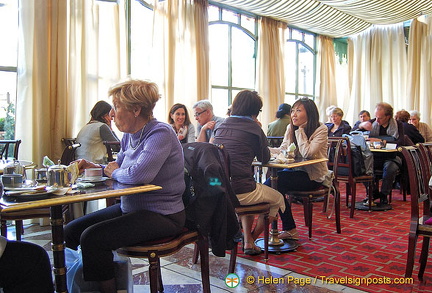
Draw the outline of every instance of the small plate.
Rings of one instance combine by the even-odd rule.
[[[6,192],[5,191],[5,195],[7,198],[11,198],[22,201],[31,200],[37,200],[46,198],[50,195],[52,195],[52,192],[50,191],[43,190],[35,192],[34,190],[32,191],[25,192],[19,193],[15,193],[9,194]]]
[[[108,177],[102,177],[102,179],[100,180],[89,180],[82,178],[77,180],[77,181],[85,183],[98,183],[106,181],[106,180],[110,178]]]

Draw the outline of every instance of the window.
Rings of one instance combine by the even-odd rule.
[[[18,1],[14,0],[3,0],[0,4],[0,27],[9,29],[0,29],[0,39],[2,40],[0,48],[0,139],[14,139],[15,127],[15,115],[16,93],[17,64],[18,27]]]
[[[303,97],[308,97],[313,99],[315,96],[315,83],[316,79],[315,75],[316,67],[316,38],[314,34],[302,31],[292,28],[287,28],[287,42],[285,46],[285,102],[292,105],[296,99]]]
[[[210,64],[211,100],[214,107],[215,115],[224,117],[228,107],[237,93],[244,89],[248,89],[253,90],[255,86],[256,70],[257,32],[257,17],[243,12],[229,10],[213,5],[209,5],[209,28]]]

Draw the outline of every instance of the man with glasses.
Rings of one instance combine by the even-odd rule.
[[[224,121],[224,118],[218,117],[214,115],[213,111],[213,107],[209,100],[201,100],[193,105],[194,116],[198,123],[197,129],[198,131],[198,135],[196,139],[197,142],[209,142],[211,138],[213,138],[214,134],[214,130]]]

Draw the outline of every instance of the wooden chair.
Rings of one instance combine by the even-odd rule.
[[[282,136],[267,136],[267,140],[270,147],[279,147],[283,141],[284,137]]]
[[[74,145],[75,143],[76,145],[76,138],[62,138],[61,140],[65,146],[65,147]]]
[[[356,199],[356,184],[361,183],[367,185],[366,191],[369,199],[369,210],[370,212],[373,200],[373,189],[374,177],[371,175],[367,175],[355,176],[353,173],[353,166],[352,151],[351,146],[350,139],[346,137],[339,138],[328,138],[331,150],[339,145],[339,149],[338,156],[337,160],[333,161],[329,161],[329,169],[333,169],[333,165],[336,164],[338,165],[337,173],[334,173],[337,184],[341,183],[345,183],[346,187],[346,206],[349,207],[349,196],[351,196],[350,218],[353,218],[355,209]],[[340,144],[337,143],[341,140]]]
[[[402,154],[406,162],[409,179],[411,195],[411,212],[410,229],[408,239],[407,261],[406,266],[405,277],[411,277],[412,275],[416,250],[416,244],[419,236],[423,236],[423,241],[420,259],[420,266],[418,276],[420,280],[422,280],[427,261],[429,248],[430,237],[432,237],[432,225],[426,225],[423,223],[432,216],[430,208],[431,196],[431,192],[429,186],[429,180],[431,173],[430,169],[431,163],[427,154],[420,147],[411,146],[407,147],[402,147]]]
[[[334,208],[336,228],[337,233],[341,234],[340,213],[340,194],[337,182],[336,181],[336,177],[332,176],[332,182],[330,187],[322,186],[315,190],[309,191],[287,191],[286,194],[289,198],[290,203],[294,197],[298,201],[302,202],[304,210],[304,216],[305,224],[308,228],[308,234],[309,238],[312,238],[312,224],[313,202],[315,202],[320,198],[324,198],[323,212],[327,210],[327,205],[328,197],[331,193],[334,197]],[[338,165],[336,162],[339,157],[340,144],[342,144],[342,140],[338,138],[336,145],[334,149],[333,162],[333,174],[338,173]],[[329,141],[328,146],[329,151],[333,145],[332,141]]]
[[[77,148],[81,146],[80,142],[72,145],[66,146],[63,152],[60,160],[62,165],[68,165],[73,161],[75,160],[75,153]]]
[[[13,158],[14,159],[18,159],[19,147],[21,143],[21,140],[0,140],[0,160],[3,159]]]
[[[201,258],[201,273],[203,292],[210,293],[209,267],[209,242],[208,238],[197,231],[192,231],[185,228],[183,232],[174,237],[166,238],[129,247],[120,248],[117,251],[121,254],[131,257],[148,258],[149,266],[150,292],[164,292],[161,274],[160,257],[171,255],[177,252],[185,246],[195,242],[199,250],[199,254]]]
[[[117,146],[118,150],[120,147],[120,142],[118,141],[105,141],[102,143],[106,146],[108,158],[108,162],[114,161],[115,159],[113,155],[113,146]]]

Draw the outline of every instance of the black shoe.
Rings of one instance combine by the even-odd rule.
[[[373,193],[373,200],[379,199],[383,197],[383,194],[377,190],[374,190]]]
[[[380,198],[380,204],[383,205],[387,205],[388,203],[388,201],[387,196],[383,195],[384,196]]]

